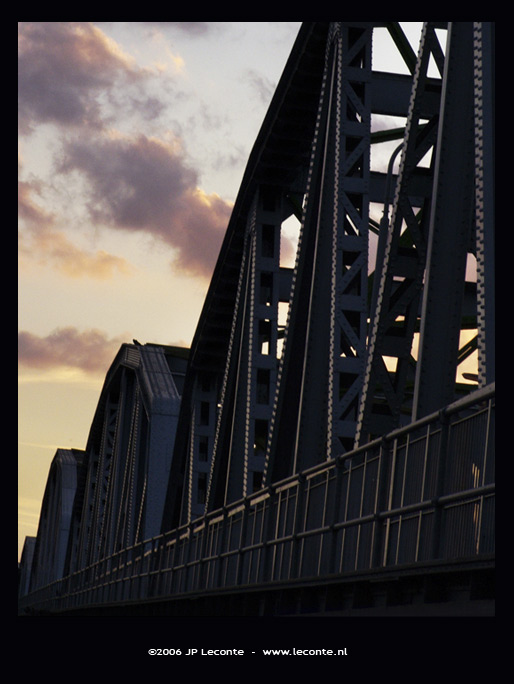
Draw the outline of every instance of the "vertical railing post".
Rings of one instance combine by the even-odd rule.
[[[371,567],[380,567],[385,564],[385,556],[386,548],[384,543],[384,554],[381,554],[384,537],[384,525],[388,530],[389,519],[383,523],[379,514],[385,510],[387,503],[388,485],[388,466],[390,459],[390,447],[387,437],[383,437],[381,441],[380,447],[379,468],[377,476],[377,482],[375,504],[375,511],[374,534],[371,561]]]
[[[149,570],[148,595],[150,597],[157,595],[159,590],[160,576],[160,567],[161,549],[162,535],[152,538],[152,549],[151,560]]]
[[[267,518],[262,525],[265,532],[265,536],[263,540],[263,552],[262,556],[263,572],[263,581],[271,581],[273,568],[272,557],[274,551],[275,545],[270,543],[276,537],[276,521],[278,517],[278,511],[275,519],[273,514],[278,497],[277,488],[272,484],[268,486],[270,494],[268,502]]]
[[[442,509],[439,499],[444,492],[446,477],[448,448],[449,426],[449,419],[444,408],[439,413],[439,418],[441,426],[441,433],[438,457],[437,466],[436,491],[434,501],[434,520],[431,558],[435,560],[439,558],[441,553]]]
[[[397,452],[398,440],[394,438],[393,442],[394,442],[391,455],[391,448],[388,448],[390,464],[389,488],[386,488],[387,494],[387,501],[385,507],[387,512],[387,516],[385,528],[385,537],[383,547],[383,555],[382,566],[388,566],[389,545],[391,520],[389,513],[391,511],[394,493],[394,487],[396,467],[397,457]]]
[[[238,563],[236,577],[236,585],[239,586],[242,584],[242,577],[244,561],[246,540],[246,536],[249,510],[249,499],[245,497],[241,524],[240,539],[238,558]]]
[[[493,407],[493,399],[490,398],[487,403],[487,419],[484,449],[484,454],[481,477],[478,485],[481,486],[488,484],[488,480],[487,473],[489,465],[488,459],[489,445],[490,440],[494,438],[491,433],[491,427]],[[484,499],[483,495],[480,500],[480,514],[478,523],[476,551],[478,555],[483,547],[482,541],[483,531]]]
[[[290,570],[288,579],[301,576],[301,567],[303,556],[302,550],[303,540],[298,538],[298,534],[304,530],[304,524],[306,513],[304,509],[306,482],[306,478],[304,474],[300,473],[297,478],[297,492],[293,533],[292,550]]]
[[[224,587],[223,570],[223,560],[222,556],[225,546],[227,537],[228,517],[228,510],[225,505],[223,508],[223,517],[221,525],[221,538],[219,543],[219,547],[217,553],[216,562],[218,566],[216,576],[217,574],[216,587]]]
[[[345,466],[345,462],[343,458],[340,457],[335,460],[335,468],[336,478],[334,498],[331,525],[331,535],[329,559],[329,573],[333,574],[337,572],[336,561],[338,530],[335,526],[339,519],[342,495],[342,485]]]
[[[186,553],[184,555],[184,581],[183,585],[186,592],[189,589],[188,584],[190,572],[190,565],[193,543],[192,545],[193,535],[194,521],[191,521],[188,525],[188,536]]]
[[[206,560],[207,549],[209,538],[209,516],[205,513],[203,520],[204,521],[203,536],[201,544],[201,548],[199,557],[200,559],[200,565],[198,573],[198,581],[200,587],[206,587],[206,568],[208,564]]]

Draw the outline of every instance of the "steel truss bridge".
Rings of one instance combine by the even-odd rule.
[[[27,615],[264,615],[492,614],[494,607],[495,400],[494,239],[494,22],[424,22],[419,46],[411,47],[398,22],[304,22],[253,147],[190,350],[140,343],[123,345],[108,372],[85,450],[58,450],[50,469],[37,538],[27,538],[20,570],[20,613]],[[405,66],[401,73],[383,71],[373,61],[373,38],[385,35]],[[291,225],[299,232],[294,267],[284,261]],[[476,372],[462,374],[460,364],[476,352]]]

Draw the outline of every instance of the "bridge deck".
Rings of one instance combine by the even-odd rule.
[[[494,542],[494,384],[436,413],[339,458],[326,462],[182,527],[114,555],[26,597],[21,605],[34,612],[93,611],[133,610],[139,603],[143,614],[162,611],[201,610],[247,611],[280,613],[284,604],[303,613],[310,604],[314,612],[351,611],[360,608],[379,610],[415,610],[416,600],[425,606],[418,611],[434,610],[437,602],[443,610],[465,596],[487,602],[474,607],[491,613]]]

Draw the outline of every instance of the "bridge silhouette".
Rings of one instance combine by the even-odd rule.
[[[494,611],[495,398],[494,217],[494,22],[425,22],[417,54],[405,37],[398,22],[304,22],[251,152],[190,350],[135,342],[122,345],[107,374],[85,449],[58,449],[49,472],[37,537],[26,539],[19,576],[19,612],[23,615],[257,616],[336,615],[492,615]],[[387,32],[408,73],[389,73],[372,63],[372,41],[375,31]],[[299,230],[295,267],[283,264],[288,225]],[[461,375],[460,365],[477,351],[477,373]],[[466,278],[469,261],[476,261],[476,278]]]

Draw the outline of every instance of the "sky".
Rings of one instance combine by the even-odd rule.
[[[302,22],[19,22],[18,110],[19,258],[18,275],[19,422],[18,556],[27,535],[35,536],[49,467],[57,448],[84,448],[106,373],[122,343],[134,340],[184,346],[190,345],[230,214],[240,185],[248,157]],[[417,51],[421,22],[401,22]],[[389,42],[384,54],[402,71],[401,61]],[[384,165],[391,151],[384,149]]]
[[[19,218],[18,316],[19,380],[19,511],[18,556],[26,535],[36,535],[39,513],[50,464],[57,448],[84,448],[105,375],[121,344],[133,340],[190,346],[210,278],[250,152],[302,22],[20,22],[18,28]]]

